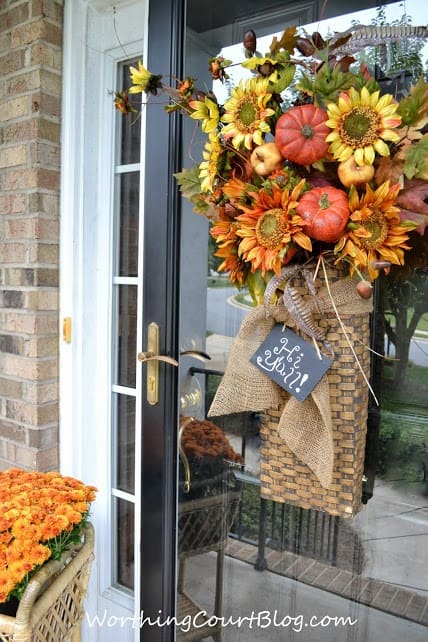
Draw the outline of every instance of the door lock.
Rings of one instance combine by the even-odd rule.
[[[160,336],[159,327],[155,322],[151,322],[148,327],[147,340],[147,351],[141,352],[137,355],[138,360],[142,362],[147,362],[147,369],[146,392],[147,402],[151,405],[156,405],[159,400],[159,360],[175,366],[179,365],[177,360],[166,355],[159,355]]]

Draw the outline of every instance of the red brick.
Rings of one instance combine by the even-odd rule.
[[[2,71],[2,76],[6,76],[23,68],[24,66],[24,49],[9,51],[7,54],[0,57],[0,68]]]
[[[34,113],[39,112],[46,116],[50,117],[54,117],[59,119],[60,115],[60,110],[61,104],[60,97],[56,96],[41,91],[35,92],[32,97],[32,110]]]
[[[30,152],[32,165],[38,165],[47,168],[51,168],[59,170],[60,166],[60,146],[55,143],[37,141],[31,145]]]
[[[32,168],[30,169],[7,169],[0,175],[0,187],[5,191],[32,189],[38,186],[38,173],[36,168]]]
[[[27,2],[18,5],[15,7],[10,7],[7,11],[0,13],[0,30],[7,30],[28,20],[29,16],[29,7]]]
[[[35,18],[41,16],[45,17],[55,22],[62,23],[63,11],[62,3],[54,0],[32,0],[31,5],[31,17]]]

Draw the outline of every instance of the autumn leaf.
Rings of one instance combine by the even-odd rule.
[[[293,53],[298,39],[297,34],[297,30],[296,26],[292,26],[285,29],[279,41],[274,35],[270,47],[270,54],[275,55],[282,49],[287,51],[291,54]]]
[[[402,125],[416,127],[420,129],[428,123],[428,85],[421,77],[415,85],[410,87],[410,94],[401,100],[398,109],[398,111],[402,119]]]
[[[406,147],[404,154],[404,173],[408,179],[417,178],[428,180],[428,135],[423,136],[416,144]]]
[[[193,167],[174,174],[174,176],[184,197],[190,199],[195,196],[200,194],[201,189],[199,175],[199,166],[193,166]]]

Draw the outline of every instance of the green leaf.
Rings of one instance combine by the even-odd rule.
[[[428,135],[426,135],[416,143],[406,148],[405,153],[404,172],[407,178],[411,179],[415,177],[425,177],[428,173]]]
[[[428,112],[428,85],[421,76],[417,83],[410,88],[410,94],[401,100],[399,104],[398,111],[402,119],[402,126],[414,126],[418,124],[420,120],[426,117]]]
[[[297,89],[314,97],[317,102],[325,105],[331,102],[336,102],[340,92],[348,90],[351,86],[355,85],[355,75],[351,72],[343,72],[336,66],[331,70],[327,64],[324,64],[318,71],[313,79],[312,79],[305,74],[297,85]]]
[[[201,192],[201,186],[199,176],[199,166],[196,165],[189,169],[185,169],[180,172],[174,174],[174,176],[184,197],[192,201],[195,196],[199,196]]]
[[[290,64],[286,65],[279,65],[277,68],[277,77],[274,83],[270,82],[268,89],[274,93],[279,94],[292,83],[295,73],[295,65]]]

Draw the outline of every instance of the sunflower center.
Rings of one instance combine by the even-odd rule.
[[[372,109],[366,106],[359,106],[354,108],[348,113],[344,115],[339,127],[339,135],[344,143],[353,148],[362,148],[372,144],[376,141],[379,136],[381,123],[379,115]]]
[[[256,226],[256,235],[259,245],[267,249],[274,249],[280,245],[286,228],[283,219],[284,211],[278,208],[265,211],[259,219]]]
[[[366,231],[370,232],[370,237],[360,239],[360,243],[363,248],[367,250],[371,250],[380,248],[388,236],[388,225],[386,220],[381,211],[374,210],[367,218],[362,225]]]
[[[237,123],[239,128],[244,131],[248,130],[251,125],[253,125],[257,117],[257,110],[252,96],[244,96],[241,100],[237,109]]]

